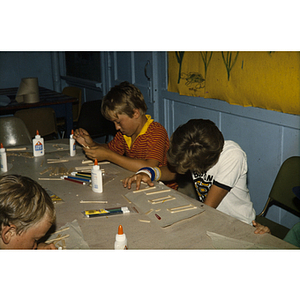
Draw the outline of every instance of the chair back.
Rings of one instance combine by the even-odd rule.
[[[281,206],[287,210],[297,215],[300,215],[300,201],[295,195],[292,190],[294,186],[300,186],[300,156],[293,156],[284,161],[284,162],[280,168],[272,187],[269,195],[271,202],[275,201]]]
[[[78,103],[73,104],[72,109],[73,107],[73,122],[77,122],[79,117],[81,108],[82,100],[82,90],[80,89],[81,88],[68,86],[63,89],[62,93],[68,96],[73,97],[78,99]]]
[[[1,117],[0,120],[0,142],[3,143],[3,147],[7,147],[25,145],[31,144],[32,140],[27,128],[24,122],[19,118],[12,116],[8,116],[10,117]]]
[[[41,136],[45,138],[45,137],[53,134],[56,138],[58,133],[57,128],[55,112],[52,108],[48,107],[42,107],[40,108],[25,109],[16,111],[14,115],[19,118],[23,120],[27,127],[31,138],[34,138],[38,129]]]
[[[85,129],[89,133],[92,138],[106,136],[106,143],[109,135],[114,136],[117,132],[115,128],[114,123],[104,118],[101,112],[101,106],[102,100],[93,100],[95,101],[90,101],[83,103],[78,121],[77,128],[81,128]]]

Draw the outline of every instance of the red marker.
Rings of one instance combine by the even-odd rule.
[[[64,180],[66,180],[70,181],[84,185],[86,185],[86,182],[74,180],[75,179],[66,178],[65,176]]]
[[[156,218],[159,220],[161,220],[161,217],[157,214],[155,214]]]

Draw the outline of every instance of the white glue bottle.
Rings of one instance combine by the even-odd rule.
[[[44,139],[39,135],[39,131],[37,129],[35,138],[33,140],[33,155],[36,156],[43,156],[44,154]]]
[[[2,142],[0,145],[0,149],[1,165],[1,171],[3,172],[7,172],[8,168],[7,167],[7,157],[5,149],[3,146]]]
[[[92,192],[93,191],[97,193],[102,193],[103,191],[103,183],[102,172],[99,167],[97,159],[96,158],[93,167],[91,171],[92,188]]]
[[[74,138],[73,137],[74,132],[73,129],[72,129],[69,141],[70,149],[70,156],[75,156],[76,154],[76,143]]]
[[[123,233],[123,229],[122,225],[119,225],[118,230],[118,234],[117,232],[114,245],[114,249],[117,250],[126,250],[128,249],[127,244],[127,238],[125,233]]]

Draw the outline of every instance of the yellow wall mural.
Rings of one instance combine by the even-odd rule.
[[[183,95],[216,99],[227,101],[228,103],[237,105],[258,107],[287,113],[300,115],[300,52],[251,52],[237,51],[230,52],[226,51],[214,52],[207,51],[195,52],[189,51],[181,52],[168,52],[168,69],[169,75],[168,90]]]

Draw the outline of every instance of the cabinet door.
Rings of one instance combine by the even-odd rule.
[[[141,91],[143,95],[148,108],[147,113],[151,115],[154,119],[153,97],[152,92],[152,72],[153,74],[152,65],[152,52],[123,52],[110,52],[110,85],[109,89],[114,86],[124,81],[128,81],[138,87]]]

